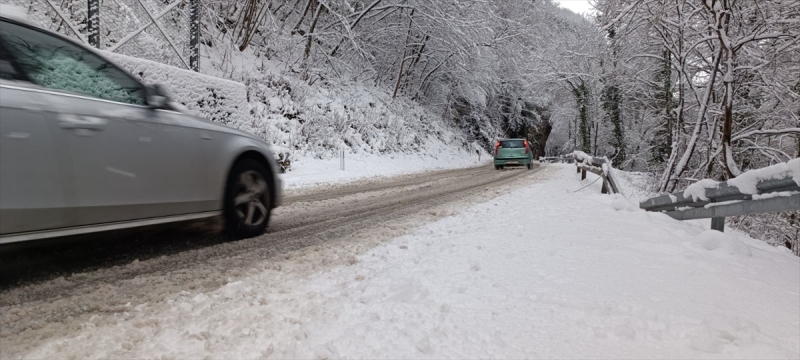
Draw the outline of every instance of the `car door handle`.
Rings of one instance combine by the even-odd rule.
[[[101,130],[105,128],[107,122],[105,119],[91,116],[82,116],[74,114],[61,114],[58,116],[59,120],[59,124],[62,128],[69,129],[76,129]]]

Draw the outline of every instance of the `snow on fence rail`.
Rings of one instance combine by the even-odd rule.
[[[730,216],[790,211],[800,211],[800,158],[787,162],[760,169],[751,170],[725,182],[718,182],[707,179],[701,180],[689,186],[683,191],[648,199],[640,203],[640,208],[655,212],[662,212],[678,220],[712,218],[712,229],[724,232],[724,218]]]
[[[581,151],[575,151],[570,155],[575,161],[578,173],[581,173],[581,180],[586,179],[586,171],[591,172],[599,176],[603,179],[602,190],[600,191],[604,194],[609,193],[609,189],[613,193],[620,193],[612,174],[612,167],[610,162],[607,157],[593,157]]]

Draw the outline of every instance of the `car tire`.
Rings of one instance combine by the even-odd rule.
[[[236,239],[240,239],[258,236],[264,233],[269,223],[272,205],[270,173],[262,163],[254,159],[242,159],[235,163],[227,179],[224,202],[224,213],[227,234]]]
[[[494,166],[495,170],[499,170],[502,168],[500,166],[496,165]]]
[[[527,169],[530,170],[532,169],[532,164],[528,163],[530,164],[527,164]]]

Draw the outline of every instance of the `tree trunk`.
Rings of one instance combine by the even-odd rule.
[[[730,5],[728,0],[718,0],[722,4],[720,12],[714,9],[714,17],[718,17],[716,30],[719,43],[723,52],[723,56],[725,60],[725,74],[723,78],[724,89],[723,102],[723,121],[722,144],[722,152],[724,168],[726,174],[729,179],[740,175],[740,171],[733,158],[731,146],[732,126],[733,93],[734,77],[734,64],[735,50],[730,43],[727,33],[729,25],[731,13]]]
[[[353,23],[354,24],[350,25],[350,30],[351,30],[356,27],[366,14],[381,2],[383,0],[376,0],[370,5],[365,9],[362,12],[359,16]],[[335,48],[331,51],[330,55],[331,57],[335,56],[338,50],[345,40],[345,38],[342,38]]]
[[[313,41],[313,35],[320,16],[324,9],[324,5],[320,3],[317,7],[312,23],[307,34],[307,41],[304,54],[304,60],[307,60],[309,58]]]
[[[424,86],[432,74],[436,72],[443,65],[453,56],[452,52],[451,54],[429,72],[422,79],[417,90],[417,91],[414,96],[416,99],[420,94],[425,93],[422,90]]]
[[[287,7],[287,8],[283,15],[282,15],[280,19],[281,23],[284,23],[287,19],[289,15],[293,12],[295,7],[299,4],[301,0],[296,0],[293,6]]]
[[[693,155],[702,124],[706,117],[708,107],[719,66],[722,54],[720,49],[714,56],[710,73],[711,73],[697,115],[694,129],[685,151],[677,165],[674,164],[675,153],[671,155],[671,159],[662,176],[660,190],[666,192],[674,190],[677,180],[675,179],[682,175]],[[677,146],[673,146],[673,151],[677,151]],[[674,177],[670,174],[674,173]]]
[[[308,0],[304,9],[303,13],[300,18],[296,24],[293,28],[291,34],[293,35],[298,32],[299,28],[304,20],[311,7],[314,0]]]
[[[588,154],[591,153],[591,124],[589,123],[588,112],[588,88],[585,83],[581,79],[581,83],[576,87],[571,84],[578,108],[578,117],[576,120],[576,135],[580,136],[581,150]]]
[[[413,8],[409,16],[409,24],[408,29],[407,36],[404,43],[403,56],[401,60],[396,81],[392,97],[393,99],[396,98],[397,94],[399,90],[403,74],[403,70],[405,65],[406,59],[407,48],[409,40],[411,36],[412,29],[413,17],[415,10]]]
[[[267,5],[262,5],[259,11],[259,0],[251,0],[248,6],[247,15],[244,20],[240,34],[240,42],[239,51],[242,52],[247,48],[256,32],[260,23],[267,11],[271,11]]]

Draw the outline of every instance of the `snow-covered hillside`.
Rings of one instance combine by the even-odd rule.
[[[465,137],[453,129],[442,125],[428,109],[406,99],[392,99],[380,89],[355,83],[339,83],[335,86],[310,86],[303,82],[276,75],[261,75],[245,84],[197,73],[150,61],[107,52],[101,53],[147,83],[159,83],[168,88],[175,102],[179,103],[193,114],[253,133],[271,143],[277,155],[287,155],[296,162],[292,169],[297,169],[297,160],[318,159],[330,161],[341,156],[341,151],[354,160],[377,161],[376,155],[386,155],[387,161],[395,158],[420,159],[415,164],[418,170],[446,167],[459,163],[471,162],[476,150],[488,155],[481,148],[467,142]],[[404,171],[389,171],[393,174]]]
[[[418,166],[442,158],[466,161],[475,155],[475,148],[461,131],[442,120],[442,113],[405,97],[393,98],[386,88],[343,77],[330,77],[323,72],[299,73],[299,68],[286,58],[269,58],[258,45],[242,51],[234,50],[229,42],[217,40],[220,29],[210,29],[209,39],[201,44],[200,74],[183,69],[178,56],[170,51],[170,44],[152,25],[123,46],[116,45],[136,28],[147,24],[149,17],[142,6],[147,7],[152,14],[168,9],[172,9],[159,24],[182,50],[187,46],[188,34],[187,7],[181,6],[171,8],[152,1],[138,2],[122,0],[115,5],[101,4],[102,54],[148,84],[160,83],[165,86],[177,102],[196,115],[256,134],[274,145],[277,153],[288,154],[290,159],[331,159],[339,156],[341,150],[354,157],[390,154],[398,156],[424,155]],[[3,0],[19,7],[28,15],[28,20],[40,26],[61,32],[73,38],[79,38],[72,28],[85,32],[86,10],[77,2],[69,1],[58,7],[60,12],[55,12],[53,7],[38,0]],[[297,41],[281,37],[277,41],[286,46]],[[70,22],[69,27],[61,18],[62,13]]]
[[[143,304],[121,314],[98,315],[78,332],[45,342],[25,356],[29,358],[76,357],[117,358],[625,358],[799,358],[800,346],[800,260],[785,249],[772,247],[736,232],[721,233],[708,230],[708,223],[679,222],[662,214],[640,211],[635,202],[622,196],[601,195],[598,182],[576,192],[593,181],[592,175],[582,183],[572,166],[551,165],[537,174],[540,182],[470,207],[451,209],[454,215],[416,229],[362,254],[359,245],[341,241],[290,253],[211,292],[186,292],[176,300]],[[326,266],[331,258],[349,259],[346,265]]]

